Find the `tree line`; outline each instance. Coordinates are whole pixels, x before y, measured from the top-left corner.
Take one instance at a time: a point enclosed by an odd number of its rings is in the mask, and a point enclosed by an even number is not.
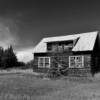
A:
[[[4,48],[0,47],[0,68],[4,68],[3,69],[17,67],[22,66],[25,64],[23,62],[19,62],[16,56],[16,54],[15,54],[13,49],[12,46],[10,46],[6,49],[2,49]]]

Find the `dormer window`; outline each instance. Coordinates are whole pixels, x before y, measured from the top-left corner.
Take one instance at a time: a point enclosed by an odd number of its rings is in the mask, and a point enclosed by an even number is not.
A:
[[[72,50],[73,46],[73,41],[65,41],[64,44],[64,51],[68,51]]]
[[[68,40],[70,41],[59,41],[47,43],[47,51],[50,52],[64,52],[71,51],[73,47],[74,43],[73,45],[73,40]]]
[[[47,43],[47,50],[50,51],[52,50],[52,43]]]
[[[58,52],[62,52],[63,50],[63,44],[64,43],[60,42],[58,44]]]

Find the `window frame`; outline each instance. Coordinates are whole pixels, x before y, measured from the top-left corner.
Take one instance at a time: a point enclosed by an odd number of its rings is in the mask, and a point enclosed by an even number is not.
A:
[[[51,62],[50,57],[44,57],[38,57],[38,68],[50,68]],[[45,61],[47,60],[44,59],[48,58],[49,60],[48,64],[49,63],[48,67],[46,67],[46,63],[47,64]],[[43,66],[40,65],[40,59],[42,58],[43,60],[42,64],[43,62]]]
[[[76,55],[78,56],[69,56],[69,68],[84,68],[84,56],[80,55]],[[75,61],[74,59],[76,65],[77,63],[78,65],[78,63],[82,65],[83,66],[79,67],[71,66],[71,57],[75,57]],[[78,57],[81,57],[82,61],[81,59],[81,62],[77,62],[76,58]]]

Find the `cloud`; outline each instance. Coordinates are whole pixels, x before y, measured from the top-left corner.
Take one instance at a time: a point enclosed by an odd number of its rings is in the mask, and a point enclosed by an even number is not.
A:
[[[19,27],[17,22],[19,21],[13,18],[6,17],[2,18],[0,15],[0,46],[4,48],[4,49],[8,48],[9,45],[12,45],[13,46],[16,53],[16,55],[19,61],[27,62],[33,59],[33,57],[32,50],[33,52],[32,48],[26,49],[26,48],[23,50],[18,51],[19,49],[20,44],[24,43],[23,44],[26,42],[23,43],[22,39],[21,35],[22,36],[19,32]],[[22,46],[21,48],[23,48]]]
[[[32,60],[33,58],[33,53],[32,55],[33,49],[34,48],[28,48],[30,49],[21,50],[23,51],[18,51],[16,55],[18,59],[18,61],[22,61],[26,63]]]
[[[15,45],[17,43],[16,36],[13,36],[15,35],[11,32],[10,28],[2,23],[0,23],[0,46],[4,47],[2,48],[6,48],[10,45]]]

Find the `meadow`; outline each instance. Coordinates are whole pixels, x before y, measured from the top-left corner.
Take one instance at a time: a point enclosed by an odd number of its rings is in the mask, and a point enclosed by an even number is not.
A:
[[[3,73],[5,74],[0,74],[0,100],[100,100],[100,80],[91,79],[83,78],[82,79],[78,78],[63,78],[55,80],[49,80],[37,77],[32,74],[18,73],[6,73],[8,74]]]

